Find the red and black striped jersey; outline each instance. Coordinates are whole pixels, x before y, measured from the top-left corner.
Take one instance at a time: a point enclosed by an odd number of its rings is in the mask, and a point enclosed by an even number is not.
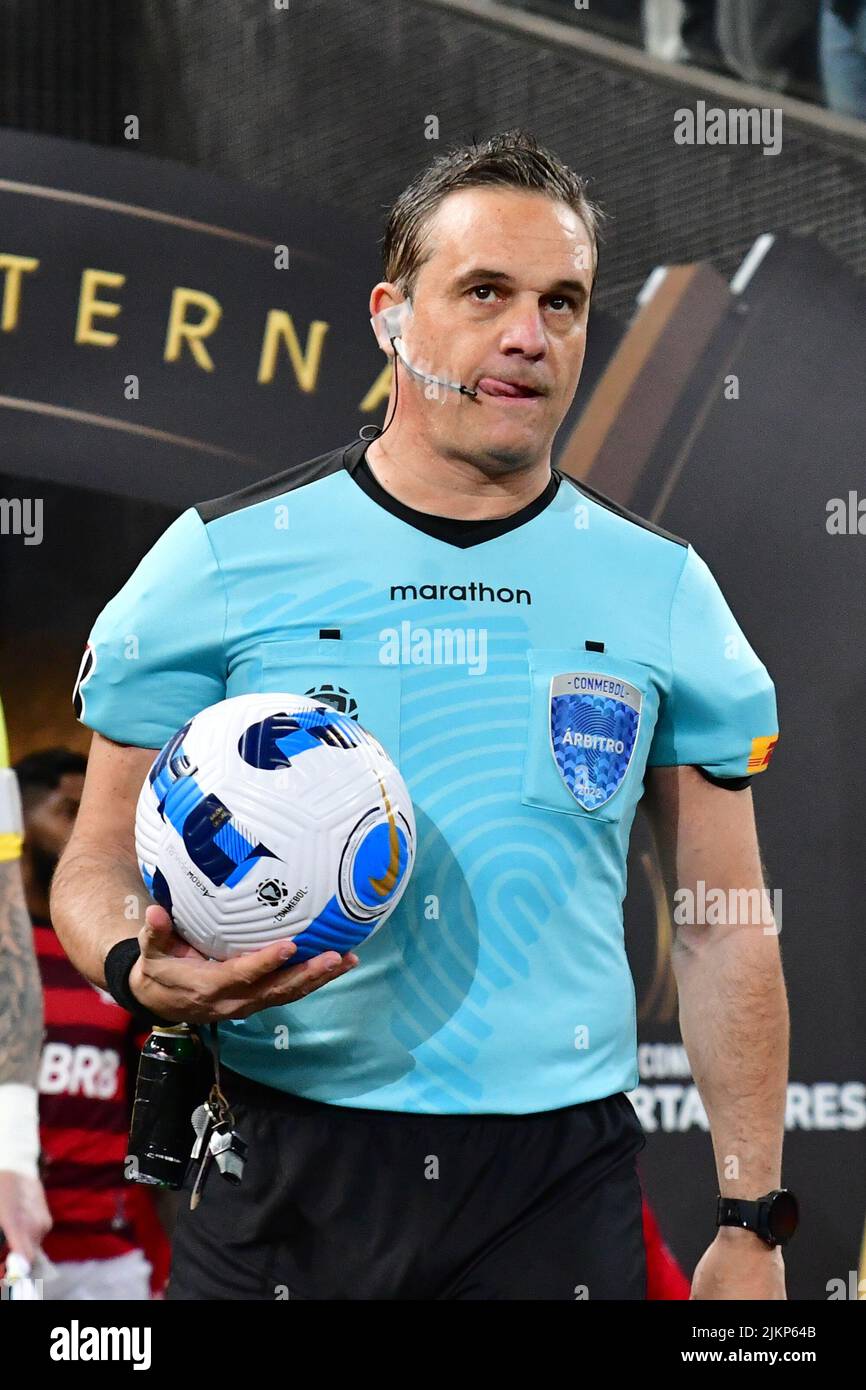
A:
[[[123,1173],[134,1084],[130,1071],[146,1032],[139,1041],[131,1016],[105,992],[92,986],[71,964],[49,921],[33,918],[34,940],[44,990],[45,1034],[39,1077],[39,1105],[44,1188],[54,1225],[42,1245],[49,1258],[56,1261],[106,1258],[124,1253],[140,1245],[132,1228],[128,1185]]]

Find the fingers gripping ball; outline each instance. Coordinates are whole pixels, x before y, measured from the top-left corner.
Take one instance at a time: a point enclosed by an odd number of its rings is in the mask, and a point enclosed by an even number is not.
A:
[[[412,802],[398,770],[377,740],[353,719],[326,703],[290,693],[237,696],[202,710],[170,739],[153,762],[138,799],[135,836],[138,862],[148,891],[171,915],[177,932],[204,954],[220,961],[292,936],[298,948],[291,961],[296,964],[326,950],[349,952],[379,929],[398,904],[414,865],[416,834]]]

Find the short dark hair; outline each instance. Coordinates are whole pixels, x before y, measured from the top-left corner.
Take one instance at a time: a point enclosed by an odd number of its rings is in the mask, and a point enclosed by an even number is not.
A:
[[[63,776],[70,773],[82,775],[86,773],[87,761],[85,756],[66,747],[57,746],[30,753],[14,764],[14,770],[18,778],[22,798],[30,804],[57,789]]]
[[[588,199],[585,181],[526,131],[517,129],[495,134],[484,141],[456,147],[438,157],[403,190],[388,213],[382,246],[385,279],[397,286],[406,297],[412,296],[419,271],[431,253],[424,246],[424,234],[433,215],[447,195],[460,189],[485,186],[505,186],[539,192],[567,204],[582,219],[592,242],[594,263],[593,284],[597,274],[600,227],[605,215],[600,207]]]

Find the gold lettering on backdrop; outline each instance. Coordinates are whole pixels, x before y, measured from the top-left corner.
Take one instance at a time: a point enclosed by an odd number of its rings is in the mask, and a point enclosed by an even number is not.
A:
[[[36,270],[39,265],[38,259],[0,252],[0,271],[5,272],[1,327],[4,332],[14,331],[17,327],[21,293],[22,275]]]
[[[85,269],[82,274],[75,338],[75,343],[111,347],[116,346],[118,334],[93,328],[93,319],[97,317],[115,318],[120,314],[122,305],[110,301],[100,300],[97,296],[97,291],[102,288],[120,289],[125,283],[126,275],[95,269]]]
[[[299,389],[308,395],[316,390],[321,371],[325,341],[331,326],[326,320],[311,319],[303,346],[292,313],[272,307],[266,314],[257,371],[257,384],[269,384],[275,380],[284,350]],[[220,326],[223,314],[222,304],[210,293],[178,285],[172,289],[164,347],[164,361],[177,362],[187,349],[202,370],[213,372],[216,366],[205,342]],[[105,291],[122,289],[128,277],[123,273],[89,267],[81,271],[74,340],[76,344],[113,348],[119,343],[120,333],[98,326],[100,320],[118,319],[124,304],[101,296]],[[0,331],[11,332],[19,328],[24,275],[40,270],[41,262],[38,258],[0,251],[0,275],[3,284],[0,299]],[[389,398],[393,369],[389,362],[382,368],[359,406],[362,413],[371,413]]]
[[[376,409],[383,401],[387,401],[390,391],[392,376],[392,363],[387,363],[382,369],[377,378],[363,399],[359,408],[362,413],[368,413]]]
[[[266,384],[272,381],[275,375],[280,343],[286,344],[294,374],[302,391],[309,392],[314,390],[320,366],[323,344],[329,326],[325,321],[313,320],[308,330],[306,354],[302,353],[291,315],[285,311],[272,309],[267,316],[263,338],[257,378],[258,384]]]
[[[219,324],[222,314],[222,307],[214,297],[207,293],[177,286],[173,291],[167,331],[164,357],[166,361],[177,361],[181,355],[185,342],[188,346],[198,366],[207,371],[214,371],[214,363],[202,340],[212,334]],[[202,317],[197,323],[186,321],[186,309],[193,306],[202,310]]]

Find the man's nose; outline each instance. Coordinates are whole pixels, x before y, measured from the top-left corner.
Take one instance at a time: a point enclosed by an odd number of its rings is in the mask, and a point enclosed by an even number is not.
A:
[[[519,350],[528,357],[539,357],[547,351],[547,340],[541,308],[537,302],[533,304],[514,305],[510,306],[506,321],[502,326],[500,344],[502,352]]]

